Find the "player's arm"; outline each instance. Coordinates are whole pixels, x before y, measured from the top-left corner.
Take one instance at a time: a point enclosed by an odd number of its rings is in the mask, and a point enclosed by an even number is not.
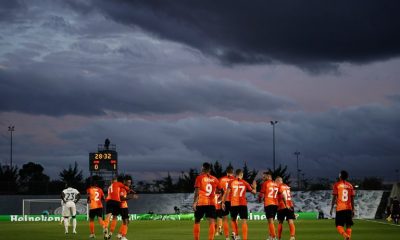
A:
[[[286,191],[281,191],[280,195],[281,194],[282,194],[282,198],[285,208],[289,208],[287,202],[287,195]]]
[[[225,202],[227,197],[230,193],[231,189],[229,185],[227,189],[224,193],[221,201],[221,207],[224,211],[225,209]]]
[[[64,203],[66,203],[65,198],[65,193],[63,192],[61,192],[61,198]]]
[[[75,203],[76,203],[80,200],[81,196],[79,192],[78,192],[75,199]]]
[[[334,214],[333,213],[333,211],[336,201],[337,197],[338,196],[334,194],[332,198],[331,204],[330,215]]]
[[[199,196],[199,189],[197,186],[195,189],[194,195],[194,199],[192,207],[195,212],[197,207]]]
[[[250,192],[254,195],[256,195],[257,189],[257,184],[255,180],[253,180],[253,183],[252,183]]]

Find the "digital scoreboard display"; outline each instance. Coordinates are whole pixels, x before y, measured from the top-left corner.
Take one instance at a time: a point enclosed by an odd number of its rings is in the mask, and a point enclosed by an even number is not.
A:
[[[115,151],[102,151],[94,153],[89,153],[89,170],[92,171],[117,171],[118,167],[118,159],[117,152]]]

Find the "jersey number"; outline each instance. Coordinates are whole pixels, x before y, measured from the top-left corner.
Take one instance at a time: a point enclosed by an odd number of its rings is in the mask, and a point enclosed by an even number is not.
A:
[[[100,193],[96,191],[95,194],[95,198],[94,199],[95,201],[99,201],[101,199],[99,197]]]
[[[210,196],[212,193],[213,188],[211,184],[208,183],[206,186],[206,196]]]
[[[233,188],[234,190],[234,194],[232,195],[237,196],[237,194],[240,188],[239,197],[242,197],[244,192],[245,192],[245,186],[234,186]]]
[[[348,195],[348,191],[349,190],[343,189],[342,194],[342,201],[344,202],[348,201],[349,197]]]
[[[65,198],[66,201],[71,201],[75,199],[75,193],[66,193]]]
[[[277,197],[278,189],[279,188],[270,187],[269,190],[268,194],[268,198],[275,198]]]

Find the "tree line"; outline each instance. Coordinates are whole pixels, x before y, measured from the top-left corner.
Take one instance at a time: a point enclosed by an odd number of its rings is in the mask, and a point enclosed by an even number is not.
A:
[[[80,192],[84,193],[86,189],[94,179],[102,184],[99,185],[109,185],[103,181],[102,176],[96,176],[84,178],[82,171],[76,162],[58,173],[58,179],[51,180],[49,176],[44,173],[44,167],[38,163],[30,162],[23,165],[20,170],[16,165],[12,168],[0,166],[0,194],[28,194],[32,195],[51,194],[59,194],[65,187],[66,183],[77,188]],[[190,193],[194,191],[195,178],[199,175],[199,171],[195,168],[191,168],[187,171],[182,171],[178,177],[173,178],[169,172],[164,178],[148,181],[134,181],[135,190],[140,193]],[[295,184],[291,187],[295,190],[305,190],[311,191],[320,190],[330,190],[332,186],[333,181],[327,178],[320,178],[315,180],[309,179],[303,179],[301,184],[302,188],[297,189]],[[368,177],[361,180],[353,180],[352,182],[359,185],[359,189],[374,190],[384,189],[382,179],[374,177]],[[256,180],[260,188],[262,180],[260,178],[256,179],[259,172],[255,169],[250,169],[245,161],[242,167],[244,174],[244,179],[250,183]],[[275,170],[267,169],[272,172],[274,178],[281,175],[285,183],[291,184],[291,177],[287,170],[287,166],[283,166],[279,165]],[[212,169],[211,174],[218,178],[226,175],[226,167],[235,167],[229,163],[225,168],[219,161],[215,161],[212,165]]]

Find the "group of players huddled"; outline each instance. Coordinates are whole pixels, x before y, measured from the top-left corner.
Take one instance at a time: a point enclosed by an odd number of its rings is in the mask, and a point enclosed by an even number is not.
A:
[[[214,236],[224,234],[226,240],[239,240],[238,216],[241,220],[241,235],[243,240],[248,240],[248,227],[247,223],[248,215],[246,192],[250,192],[255,195],[257,194],[257,184],[254,180],[251,185],[243,179],[243,170],[239,169],[235,170],[231,167],[226,168],[226,175],[219,179],[211,175],[211,164],[206,162],[202,166],[202,172],[196,179],[193,206],[195,222],[193,228],[194,240],[200,240],[200,221],[204,216],[209,220],[208,240],[213,240]],[[108,188],[107,198],[95,181],[87,190],[89,209],[89,218],[90,238],[95,238],[95,231],[94,220],[97,216],[100,225],[103,229],[104,240],[111,239],[117,224],[117,216],[121,214],[122,222],[117,237],[121,240],[126,240],[129,220],[128,206],[127,201],[138,197],[136,193],[131,189],[132,179],[128,174],[114,179]],[[262,185],[258,194],[258,200],[264,204],[264,209],[268,224],[268,233],[267,240],[282,239],[283,222],[287,219],[290,232],[290,240],[295,240],[295,227],[294,222],[296,218],[289,185],[283,182],[282,176],[273,178],[272,172],[264,172]],[[338,180],[333,187],[333,196],[331,210],[331,216],[336,204],[336,216],[335,220],[337,231],[347,240],[351,239],[354,211],[354,199],[355,193],[352,185],[347,180],[349,174],[345,171],[341,171]],[[65,233],[68,234],[69,216],[73,221],[73,233],[76,233],[76,209],[75,204],[81,197],[76,189],[68,187],[62,193],[63,210]],[[103,203],[104,199],[106,203],[106,215],[103,221]],[[278,220],[277,234],[274,223],[275,216]],[[230,236],[228,215],[230,215],[231,229],[231,236]]]
[[[94,220],[96,216],[100,225],[103,228],[104,240],[111,239],[116,227],[118,214],[122,219],[122,224],[119,229],[117,236],[118,239],[123,240],[127,240],[126,236],[128,230],[129,216],[128,205],[127,201],[131,199],[135,199],[139,196],[131,189],[132,181],[131,176],[125,175],[113,179],[112,182],[108,188],[108,193],[106,197],[96,181],[93,181],[91,185],[87,190],[87,202],[89,206],[89,226],[90,234],[89,238],[95,238],[95,229]],[[64,219],[65,233],[68,234],[69,216],[74,220],[72,225],[74,235],[76,232],[76,209],[75,204],[80,198],[79,192],[75,189],[69,187],[63,191],[61,197],[64,204],[63,207],[63,215]],[[103,201],[106,201],[106,214],[103,221]]]
[[[200,221],[205,216],[208,220],[209,224],[208,235],[208,240],[213,240],[215,235],[220,235],[224,234],[226,240],[237,240],[241,239],[238,228],[238,215],[241,220],[241,235],[243,240],[248,240],[248,228],[247,224],[248,214],[246,192],[250,192],[256,196],[257,190],[257,184],[254,180],[251,185],[243,179],[243,170],[237,169],[234,174],[234,170],[231,166],[226,169],[226,175],[219,179],[211,175],[211,163],[203,163],[201,173],[196,179],[193,206],[195,221],[193,229],[194,240],[200,240]],[[290,233],[290,240],[295,240],[295,228],[294,221],[296,218],[294,211],[294,207],[289,186],[283,182],[282,177],[277,176],[274,180],[272,172],[264,172],[262,185],[258,195],[259,203],[263,202],[265,214],[268,222],[268,233],[267,240],[274,240],[282,238],[283,223],[286,219],[289,225]],[[345,171],[341,171],[338,182],[334,186],[331,213],[336,204],[336,226],[339,233],[347,240],[351,240],[351,227],[353,224],[352,218],[354,215],[354,191],[352,185],[346,181],[349,174]],[[230,214],[232,232],[230,237],[228,214]],[[278,230],[276,234],[274,222],[276,216],[278,220]]]

